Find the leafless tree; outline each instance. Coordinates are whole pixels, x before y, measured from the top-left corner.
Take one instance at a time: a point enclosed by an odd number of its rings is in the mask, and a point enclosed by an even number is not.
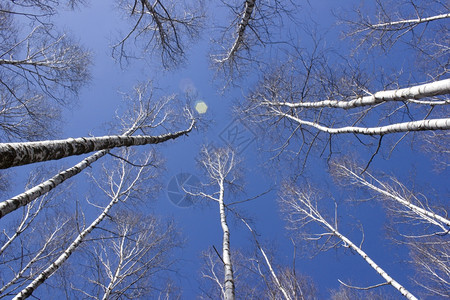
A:
[[[272,1],[264,0],[248,0],[228,1],[222,0],[222,2],[231,12],[232,21],[224,26],[223,25],[222,36],[215,41],[216,46],[211,57],[213,62],[222,73],[227,77],[232,78],[241,73],[247,73],[249,62],[255,62],[262,61],[257,57],[261,54],[261,49],[277,43],[285,43],[289,42],[286,37],[276,36],[275,31],[285,22],[294,21],[294,12],[299,6],[293,1],[287,0],[283,1],[279,0]]]
[[[342,17],[342,21],[350,27],[345,35],[358,39],[359,45],[364,45],[370,48],[379,47],[388,52],[396,43],[401,42],[410,46],[415,50],[422,60],[427,61],[426,68],[424,65],[423,71],[434,79],[444,76],[447,72],[449,62],[448,57],[449,50],[447,45],[449,40],[448,29],[448,20],[450,17],[448,2],[439,0],[425,1],[421,0],[405,1],[396,1],[376,0],[373,7],[361,7],[354,9],[354,18]],[[370,10],[375,12],[369,16],[366,11]]]
[[[88,51],[76,43],[65,33],[61,33],[56,30],[50,18],[56,12],[55,7],[61,1],[53,1],[37,0],[35,1],[11,1],[0,4],[0,137],[7,139],[34,140],[47,136],[55,135],[53,126],[58,115],[61,105],[70,105],[71,96],[76,96],[79,90],[89,79],[90,55]]]
[[[71,138],[64,140],[59,140],[35,142],[13,143],[8,143],[0,144],[0,154],[2,158],[0,164],[0,168],[4,169],[6,168],[44,161],[60,159],[65,157],[89,153],[94,151],[105,150],[120,147],[127,147],[139,145],[158,144],[185,135],[191,131],[195,122],[192,118],[191,123],[187,129],[172,133],[155,136],[144,135],[132,136],[126,136],[114,135],[98,137],[75,138]]]
[[[415,283],[427,289],[427,293],[436,296],[446,296],[450,282],[449,261],[446,254],[449,249],[448,235],[450,228],[450,224],[445,207],[439,207],[435,201],[429,201],[423,194],[410,191],[396,178],[388,176],[389,181],[380,179],[367,170],[362,174],[363,169],[348,161],[332,162],[332,172],[339,178],[339,182],[345,185],[361,187],[368,189],[374,194],[374,198],[383,202],[392,223],[393,239],[396,243],[405,244],[410,249],[411,263],[416,269]]]
[[[332,172],[338,179],[341,184],[352,186],[363,187],[376,194],[375,199],[386,200],[394,203],[386,206],[390,211],[390,214],[397,218],[401,218],[403,223],[407,223],[409,226],[421,224],[425,225],[424,228],[432,225],[433,227],[431,235],[445,235],[449,233],[450,227],[450,220],[448,219],[446,210],[442,207],[438,213],[432,208],[433,204],[428,201],[424,196],[417,193],[413,193],[409,190],[397,179],[391,176],[388,178],[391,184],[381,180],[376,177],[370,172],[347,160],[348,161],[336,161],[332,162]]]
[[[287,149],[306,158],[314,147],[320,152],[332,153],[344,143],[336,143],[335,140],[348,141],[348,134],[356,135],[356,140],[364,145],[374,145],[374,156],[381,147],[383,137],[392,135],[391,139],[399,139],[393,145],[397,145],[408,134],[423,131],[446,132],[450,127],[450,120],[447,114],[450,89],[450,79],[444,79],[422,84],[416,84],[400,87],[396,84],[386,84],[380,87],[353,59],[341,59],[322,49],[322,43],[319,38],[313,37],[313,45],[310,50],[295,50],[287,57],[285,62],[267,69],[259,83],[248,97],[245,106],[241,111],[246,118],[264,127],[266,132],[276,130],[278,138],[283,138],[277,146],[279,154]]]
[[[346,287],[342,285],[338,290],[332,290],[330,299],[335,300],[361,300],[365,299],[376,300],[392,300],[396,298],[382,293],[378,293],[374,291],[368,290],[359,290],[352,288]]]
[[[11,297],[30,282],[43,270],[45,269],[46,265],[56,258],[67,244],[67,240],[73,236],[73,228],[74,220],[67,214],[62,213],[62,211],[51,213],[39,211],[42,207],[36,208],[28,212],[28,208],[24,208],[24,216],[18,225],[14,234],[7,237],[6,243],[3,246],[1,257],[1,281],[0,298]],[[32,222],[32,227],[28,225]]]
[[[284,266],[278,266],[278,271],[275,271],[275,267],[273,261],[274,259],[269,257],[260,244],[253,229],[244,221],[253,235],[259,253],[255,254],[255,257],[251,259],[254,271],[256,273],[262,278],[265,284],[266,288],[264,292],[264,297],[271,299],[283,299],[287,300],[294,299],[316,299],[316,291],[313,282],[307,277],[297,273],[295,269],[295,264],[292,268]]]
[[[235,299],[235,282],[231,256],[230,239],[230,231],[228,226],[225,199],[225,191],[226,185],[233,185],[238,178],[236,170],[239,161],[234,151],[229,148],[215,148],[211,150],[207,147],[203,147],[200,154],[199,163],[204,170],[209,180],[209,184],[213,186],[215,191],[209,194],[205,192],[185,191],[192,196],[199,196],[218,203],[220,216],[220,222],[223,233],[222,255],[221,260],[223,264],[224,272],[224,280],[219,280],[214,276],[215,280],[220,287],[222,299]]]
[[[4,239],[2,242],[0,249],[0,256],[19,236],[29,228],[32,227],[33,222],[37,219],[38,214],[49,207],[53,207],[55,205],[50,203],[54,199],[59,197],[63,193],[67,193],[70,186],[70,183],[63,189],[55,190],[55,192],[46,194],[38,198],[38,200],[25,207],[22,214],[21,218],[17,224],[9,233],[7,229],[3,230]],[[26,188],[37,184],[43,179],[45,172],[41,169],[43,168],[39,168],[32,172],[28,181]]]
[[[170,68],[179,64],[184,60],[186,51],[187,44],[197,37],[203,26],[205,15],[204,4],[202,0],[194,1],[189,5],[184,1],[170,1],[158,0],[154,1],[144,0],[118,0],[118,8],[123,11],[131,21],[132,27],[117,43],[113,45],[113,57],[117,58],[120,62],[133,58],[143,58],[149,55],[158,54],[161,56],[162,65],[166,68]],[[137,53],[129,48],[132,43],[138,47]]]
[[[180,107],[176,102],[176,96],[163,97],[156,101],[153,100],[152,89],[149,83],[135,86],[133,95],[126,95],[125,98],[128,104],[128,108],[122,115],[118,116],[119,125],[117,125],[117,130],[125,132],[120,136],[116,138],[127,137],[137,132],[147,135],[149,131],[156,132],[167,132],[165,128],[170,126],[176,128],[180,122]],[[84,159],[79,163],[70,168],[59,173],[41,184],[37,185],[18,195],[0,203],[0,217],[32,201],[60,184],[66,180],[78,174],[91,165],[100,158],[111,152],[108,149],[103,149]],[[179,133],[161,135],[164,137],[174,137]],[[191,126],[186,133],[192,129],[192,122]]]
[[[443,297],[448,298],[450,295],[450,261],[449,257],[450,247],[450,242],[448,238],[444,238],[437,236],[433,236],[420,239],[405,241],[409,245],[412,262],[416,270],[416,275],[413,279],[414,282],[425,290],[425,295],[435,297]]]
[[[313,192],[311,187],[307,186],[302,189],[294,187],[289,184],[285,184],[282,188],[283,192],[281,196],[280,201],[282,208],[287,213],[288,226],[304,239],[311,242],[315,241],[316,243],[323,242],[319,248],[321,252],[338,246],[349,248],[354,251],[364,259],[385,281],[370,288],[386,285],[390,285],[408,299],[418,299],[389,275],[362,250],[362,244],[358,246],[341,233],[338,228],[337,213],[335,210],[334,221],[327,220],[322,213],[318,205],[318,195]],[[306,228],[307,226],[312,227],[309,233]]]
[[[131,299],[141,299],[164,291],[163,286],[164,282],[157,275],[170,269],[174,262],[170,255],[173,249],[180,246],[179,238],[173,223],[164,224],[153,216],[144,215],[133,211],[119,210],[111,216],[111,218],[105,221],[105,231],[94,238],[90,246],[86,249],[88,273],[83,275],[80,281],[85,282],[82,288],[76,288],[77,284],[73,283],[73,288],[79,296],[95,299],[118,299],[124,297]]]
[[[155,152],[148,153],[142,161],[131,164],[130,150],[124,149],[119,158],[115,158],[118,162],[116,167],[106,171],[106,182],[99,186],[109,201],[106,206],[93,205],[103,211],[87,226],[80,230],[73,240],[62,252],[59,256],[33,277],[32,281],[15,296],[14,299],[24,299],[28,297],[63,265],[72,254],[85,240],[88,235],[109,215],[112,208],[119,202],[125,202],[131,197],[144,196],[135,193],[137,190],[139,193],[138,185],[144,181],[153,178],[155,168],[148,167],[156,164]]]

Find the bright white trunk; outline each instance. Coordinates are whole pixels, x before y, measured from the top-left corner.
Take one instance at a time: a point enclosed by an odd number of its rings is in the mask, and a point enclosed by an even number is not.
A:
[[[303,120],[283,112],[275,110],[275,113],[290,119],[301,125],[311,126],[321,131],[331,134],[339,134],[350,133],[368,135],[383,135],[393,133],[416,131],[437,130],[446,130],[450,129],[450,118],[436,119],[423,120],[400,123],[377,127],[363,127],[349,126],[337,128],[332,128],[324,126],[314,122]]]
[[[91,223],[89,227],[82,231],[78,236],[64,252],[45,270],[38,276],[25,288],[18,294],[13,298],[14,300],[25,299],[29,297],[37,287],[39,287],[48,278],[66,261],[75,250],[83,241],[86,236],[108,215],[108,213],[114,204],[118,202],[118,197],[114,197],[108,205],[98,217]]]
[[[435,213],[424,209],[413,204],[400,197],[393,194],[386,190],[380,188],[372,184],[354,172],[343,166],[339,166],[340,168],[344,168],[347,173],[358,181],[360,184],[369,188],[396,201],[402,205],[406,207],[412,211],[420,217],[428,222],[440,227],[444,232],[449,230],[443,225],[450,226],[450,220]]]
[[[404,20],[389,22],[370,25],[368,26],[372,29],[381,30],[386,30],[386,26],[387,27],[402,25],[411,25],[430,22],[433,21],[448,18],[450,18],[450,13],[446,13],[448,14],[442,14],[434,16],[423,18],[412,19]]]
[[[363,251],[343,235],[333,228],[330,224],[326,223],[327,227],[333,232],[333,234],[343,241],[346,245],[358,253],[377,273],[385,279],[387,283],[391,285],[395,288],[405,297],[410,300],[417,300],[417,298],[391,277],[380,267]]]
[[[329,223],[325,219],[320,213],[317,207],[317,203],[312,202],[309,195],[300,194],[298,199],[293,201],[288,201],[293,210],[303,215],[312,221],[319,223],[328,233],[318,234],[319,238],[332,234],[344,242],[344,246],[348,247],[354,250],[381,276],[386,280],[386,283],[391,285],[399,291],[402,295],[411,300],[417,300],[417,298],[391,277],[366,254],[366,253],[338,231],[337,226],[337,217],[334,218],[336,223],[334,226]]]
[[[101,150],[86,158],[76,165],[59,173],[48,180],[14,197],[0,203],[0,218],[13,211],[21,207],[26,205],[41,196],[48,192],[66,180],[78,174],[100,158],[107,154],[110,150]],[[137,125],[135,124],[121,136],[128,136],[134,133],[137,129]]]
[[[234,279],[231,260],[230,245],[230,234],[226,219],[224,200],[224,193],[223,178],[219,184],[220,188],[219,202],[220,214],[220,219],[223,232],[223,255],[225,282],[224,287],[225,285],[225,300],[235,300],[235,290]]]
[[[180,136],[189,133],[192,129],[194,125],[194,120],[187,130],[180,131],[173,133],[157,136],[112,136],[94,137],[47,141],[16,143],[6,143],[0,144],[0,169],[23,165],[38,162],[60,159],[68,156],[85,154],[95,151],[111,149],[117,147],[153,144],[161,143],[171,139],[175,139]]]
[[[256,237],[256,235],[252,228],[250,226],[245,220],[241,218],[241,220],[247,227],[253,235],[254,238],[258,248],[263,256],[264,259],[269,269],[269,271],[278,288],[282,293],[286,300],[291,300],[291,298],[288,293],[283,287],[280,282],[265,252],[260,245]]]
[[[7,289],[18,281],[26,271],[30,270],[36,262],[42,259],[42,255],[53,240],[57,233],[62,229],[65,224],[65,223],[57,228],[56,228],[56,229],[46,241],[44,245],[42,247],[32,259],[24,266],[22,266],[22,269],[18,272],[16,273],[15,277],[3,286],[0,290],[0,294],[4,293]],[[33,273],[33,271],[30,272]]]
[[[449,94],[450,92],[450,79],[443,80],[437,81],[430,83],[400,89],[381,91],[375,93],[369,96],[359,97],[348,101],[328,100],[313,102],[300,102],[296,103],[282,102],[273,102],[267,101],[266,103],[271,106],[285,106],[295,108],[295,107],[316,108],[328,107],[335,108],[349,109],[364,106],[368,106],[391,101],[409,101],[414,103],[432,105],[439,105],[450,104],[450,101],[413,101],[433,96]]]
[[[222,63],[233,58],[233,57],[238,50],[242,43],[244,38],[244,33],[247,27],[248,27],[249,21],[253,12],[256,0],[246,0],[245,5],[244,12],[242,16],[242,18],[238,26],[237,35],[237,36],[231,48],[227,54],[225,58],[218,60],[218,62]]]
[[[21,207],[26,205],[44,194],[48,192],[69,178],[74,176],[82,171],[89,166],[94,162],[108,153],[108,150],[102,150],[86,158],[79,163],[74,166],[59,173],[53,177],[42,183],[14,197],[4,201],[0,203],[0,218],[13,211]]]

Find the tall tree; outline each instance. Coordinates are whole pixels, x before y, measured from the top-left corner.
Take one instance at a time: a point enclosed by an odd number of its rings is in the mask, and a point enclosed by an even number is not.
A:
[[[111,210],[117,203],[126,201],[131,197],[136,197],[135,192],[140,190],[136,187],[147,179],[152,178],[154,173],[151,171],[149,166],[156,165],[156,157],[154,152],[148,153],[144,159],[136,164],[130,164],[129,162],[131,159],[129,151],[125,149],[120,156],[123,158],[115,158],[118,162],[116,168],[108,171],[104,185],[98,187],[102,190],[109,201],[105,207],[96,206],[102,208],[101,213],[87,226],[78,233],[73,240],[62,252],[62,253],[43,270],[33,278],[31,282],[16,295],[13,299],[23,299],[28,298],[42,284],[60,268],[86,239],[89,234],[109,215]]]
[[[235,169],[239,163],[234,151],[229,148],[217,148],[210,150],[206,147],[203,147],[200,154],[199,161],[207,176],[210,182],[209,184],[214,186],[215,191],[210,194],[202,192],[185,191],[193,196],[200,196],[208,200],[211,200],[217,203],[219,207],[220,222],[223,234],[222,243],[222,255],[221,259],[223,263],[224,273],[224,281],[218,283],[221,288],[223,298],[227,300],[235,299],[235,282],[231,256],[230,239],[230,232],[227,220],[226,206],[225,201],[225,189],[226,185],[232,185],[237,178]]]
[[[103,227],[110,228],[106,231],[96,235],[85,249],[87,260],[87,271],[75,282],[81,282],[81,288],[74,284],[75,293],[78,297],[87,297],[95,299],[113,299],[124,297],[131,299],[140,299],[151,296],[163,291],[164,278],[158,278],[163,276],[165,271],[170,270],[173,266],[174,260],[171,256],[173,249],[180,246],[180,240],[173,223],[165,224],[153,216],[145,215],[135,211],[122,209],[114,213],[105,223]]]
[[[86,49],[75,42],[68,34],[59,32],[53,24],[52,18],[60,1],[11,1],[0,4],[0,131],[0,138],[5,139],[34,140],[47,136],[54,135],[54,120],[58,117],[61,106],[70,104],[71,96],[76,96],[81,87],[89,80],[90,53]]]
[[[149,84],[137,85],[134,89],[133,94],[126,97],[129,106],[122,116],[117,121],[121,124],[118,129],[124,132],[121,136],[126,137],[130,136],[137,132],[145,134],[149,131],[156,132],[168,132],[164,129],[159,129],[168,126],[177,126],[180,117],[175,96],[163,97],[155,102],[152,98],[152,89]],[[109,153],[109,149],[105,149],[97,152],[84,159],[77,164],[57,174],[51,178],[29,189],[22,193],[0,203],[0,218],[21,206],[25,205],[54,188],[66,180],[78,174],[91,165],[96,161]],[[167,134],[162,136],[176,138],[180,132],[172,134]],[[185,133],[189,132],[192,128],[192,122],[191,127]]]
[[[364,188],[369,190],[376,200],[380,201],[386,209],[393,235],[392,239],[397,243],[406,245],[410,252],[410,262],[416,270],[415,283],[425,289],[427,295],[440,296],[448,296],[448,289],[450,285],[450,272],[449,263],[446,257],[449,247],[449,239],[450,223],[445,205],[441,205],[435,200],[427,199],[423,194],[411,191],[394,177],[384,175],[388,178],[383,180],[364,169],[349,160],[341,160],[332,163],[332,172],[341,184],[347,186]]]
[[[335,217],[333,221],[327,220],[323,215],[318,205],[318,196],[316,196],[310,187],[305,187],[301,189],[293,187],[289,184],[285,184],[283,188],[283,194],[280,199],[280,203],[287,215],[287,219],[289,223],[289,228],[296,231],[308,241],[324,241],[320,248],[322,251],[339,246],[350,248],[363,258],[386,282],[372,287],[377,287],[383,285],[390,285],[396,289],[401,294],[408,299],[418,299],[387,273],[362,250],[362,243],[359,247],[339,231],[338,226],[337,214],[335,211]],[[307,233],[304,228],[312,223],[317,225],[323,230],[317,233]]]

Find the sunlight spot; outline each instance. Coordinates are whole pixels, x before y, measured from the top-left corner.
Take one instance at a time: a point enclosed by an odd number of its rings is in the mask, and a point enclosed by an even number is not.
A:
[[[205,102],[200,100],[195,103],[195,109],[199,114],[203,114],[206,113],[208,107],[206,103]]]

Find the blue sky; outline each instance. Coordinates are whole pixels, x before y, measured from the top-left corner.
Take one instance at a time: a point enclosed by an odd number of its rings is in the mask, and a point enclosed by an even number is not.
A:
[[[93,52],[92,82],[81,91],[78,101],[73,110],[64,112],[65,123],[61,137],[72,137],[107,134],[105,123],[111,122],[116,112],[123,104],[120,92],[129,92],[138,81],[151,79],[160,90],[160,95],[183,93],[187,86],[197,92],[198,98],[207,104],[208,110],[204,117],[208,124],[208,128],[199,128],[188,136],[157,148],[165,157],[167,170],[162,181],[164,188],[150,208],[155,214],[174,219],[186,241],[186,247],[177,253],[181,257],[180,272],[177,281],[182,290],[183,299],[191,299],[199,294],[198,284],[200,280],[201,252],[213,246],[220,247],[222,237],[217,206],[198,203],[189,208],[179,208],[171,202],[167,193],[167,185],[174,176],[181,173],[188,173],[197,177],[202,183],[206,181],[196,162],[200,147],[206,143],[221,145],[230,140],[230,130],[239,129],[249,143],[240,153],[243,161],[245,192],[236,194],[227,194],[227,201],[246,199],[272,188],[271,192],[257,199],[239,206],[240,212],[252,219],[263,247],[275,248],[275,263],[288,266],[292,265],[293,247],[277,204],[278,190],[283,179],[279,174],[262,165],[269,155],[260,149],[261,144],[256,139],[257,132],[245,126],[233,111],[233,107],[253,86],[258,76],[257,70],[250,72],[239,85],[243,88],[230,88],[221,90],[219,81],[215,80],[209,61],[210,39],[208,30],[190,47],[186,66],[173,71],[164,71],[156,64],[132,62],[123,69],[112,59],[109,45],[119,29],[128,28],[111,6],[111,1],[97,0],[75,10],[62,13],[58,18],[58,26],[65,28]],[[340,204],[338,212],[342,220],[341,231],[358,244],[362,236],[355,224],[360,223],[364,225],[365,238],[364,251],[393,277],[413,292],[415,288],[408,279],[414,272],[405,262],[407,249],[391,244],[384,236],[385,215],[377,202],[353,205],[345,201],[352,196],[344,189],[336,186],[326,171],[327,167],[323,159],[311,157],[307,174],[309,180],[328,192]],[[299,254],[297,249],[296,271],[311,277],[316,284],[320,299],[328,298],[330,289],[339,289],[338,279],[359,286],[379,284],[383,280],[357,255],[341,248],[317,255],[312,259]],[[425,193],[433,187],[444,203],[448,197],[448,170],[441,173],[431,172],[431,161],[425,153],[410,149],[409,144],[400,144],[389,159],[380,154],[376,157],[372,165],[372,169],[394,174],[406,183],[411,179],[413,171],[418,175],[415,179],[418,189]],[[339,11],[343,9],[342,2],[348,7],[359,1],[311,1],[301,7],[306,22],[317,22],[319,30],[328,31],[324,38],[327,45],[343,53],[348,53],[349,43],[338,39],[340,29],[336,25],[332,10]],[[231,230],[231,248],[247,250],[252,246],[250,233],[229,214]],[[401,67],[408,68],[407,63],[398,56],[378,56],[373,59],[394,68]],[[373,148],[356,148],[363,162],[373,154]],[[207,7],[219,17],[225,15],[210,2]],[[398,297],[393,287],[383,287],[384,291]],[[63,162],[68,165],[80,158],[71,158]],[[309,40],[300,38],[300,42]]]

